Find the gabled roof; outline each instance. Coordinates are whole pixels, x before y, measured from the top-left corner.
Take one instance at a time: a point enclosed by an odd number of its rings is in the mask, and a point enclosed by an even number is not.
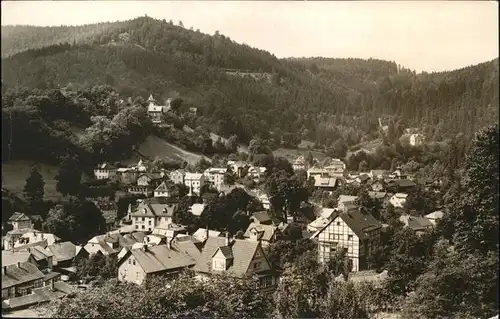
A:
[[[401,193],[397,193],[393,195],[397,198],[399,198],[406,199],[408,195],[409,194]]]
[[[366,239],[367,237],[366,233],[380,228],[382,227],[382,224],[371,215],[361,213],[358,208],[353,208],[339,214],[338,217],[332,219],[321,229],[316,232],[312,237],[315,237],[322,232],[334,221],[338,218],[341,218],[347,225],[356,235],[360,240]]]
[[[195,203],[190,208],[191,213],[196,216],[200,216],[203,212],[206,206],[205,204]]]
[[[259,221],[261,223],[271,222],[272,220],[268,213],[265,211],[261,211],[263,212],[256,212],[252,214],[252,218],[253,217]]]
[[[23,263],[28,261],[31,255],[28,251],[17,251],[12,252],[11,250],[2,250],[2,266],[17,265],[18,261],[19,262]]]
[[[168,188],[165,181],[161,181],[163,182],[155,189],[155,192],[168,192]]]
[[[185,180],[198,180],[202,178],[203,176],[203,174],[201,173],[189,173],[189,172],[185,174]]]
[[[143,270],[147,273],[152,273],[164,271],[193,266],[195,264],[195,260],[188,255],[180,252],[174,249],[170,249],[165,245],[150,246],[152,247],[133,249],[126,254],[131,254],[137,261]],[[120,262],[121,263],[128,258],[123,258]]]
[[[199,229],[195,231],[192,235],[192,238],[200,242],[202,242],[206,240],[207,238],[207,232],[206,228],[199,228]],[[214,238],[218,237],[221,233],[220,231],[210,230],[208,230],[208,237],[210,238]]]
[[[115,166],[110,164],[106,162],[103,163],[98,166],[98,169],[104,170],[105,169],[109,170],[113,170],[117,168]]]
[[[30,221],[31,219],[24,213],[19,212],[15,212],[9,219],[9,221],[13,222],[26,221]]]
[[[17,267],[17,264],[15,265],[6,266],[6,272],[2,276],[2,289],[8,288],[17,285],[43,278],[44,275],[36,266],[29,262],[24,262],[20,264],[20,267]]]
[[[371,198],[382,199],[386,197],[387,195],[387,193],[385,192],[379,192],[369,191],[368,194]]]
[[[397,180],[392,180],[387,183],[391,186],[404,187],[412,187],[416,186],[415,182],[409,179],[395,179]]]
[[[417,216],[402,215],[399,220],[405,224],[405,226],[415,231],[424,230],[433,227],[432,223],[426,218],[425,217]]]
[[[251,223],[248,227],[244,234],[244,237],[248,238],[252,236],[251,232],[254,230],[261,234],[258,237],[258,239],[266,241],[270,241],[275,233],[277,229],[277,227],[273,225],[267,225],[261,224]]]
[[[130,215],[134,217],[140,216],[139,217],[143,216],[148,217],[173,217],[174,213],[177,208],[177,204],[166,204],[151,200],[147,200],[140,202],[135,211]]]
[[[67,241],[66,242],[56,243],[47,247],[52,253],[56,261],[59,262],[70,260],[71,260],[75,257],[76,257],[81,248],[80,246],[78,250],[77,248],[78,247],[71,242]]]
[[[232,251],[232,247],[230,246],[221,246],[223,247],[219,247],[219,249],[215,251],[215,252],[212,256],[212,258],[220,251],[224,256],[227,259],[234,259],[234,256]]]
[[[231,245],[233,256],[233,261],[224,273],[232,276],[241,277],[247,274],[252,260],[258,248],[260,248],[260,243],[257,241],[243,240],[235,239]],[[225,238],[209,238],[203,247],[201,255],[193,269],[195,272],[210,273],[218,273],[217,271],[211,270],[212,258],[216,251],[221,247],[227,246]]]
[[[49,249],[43,248],[39,246],[34,246],[36,247],[29,248],[29,251],[33,256],[36,261],[38,261],[50,258],[51,257],[53,257],[53,254]]]
[[[444,214],[443,211],[439,210],[437,211],[435,211],[424,216],[425,217],[429,219],[438,219],[442,218]]]
[[[191,239],[191,236],[187,235],[184,237],[178,235],[172,242],[171,244],[172,248],[176,249],[176,250],[189,256],[195,260],[199,260],[198,259],[201,255],[200,251],[196,246]]]
[[[15,247],[14,246],[14,251],[18,251],[27,250],[28,248],[39,247],[46,248],[48,244],[46,239],[44,239],[44,240],[28,244]]]
[[[334,214],[335,210],[334,208],[328,208],[322,207],[320,216],[324,218],[329,218]]]
[[[337,179],[332,177],[323,177],[315,176],[315,182],[314,186],[317,187],[335,187],[337,183]]]

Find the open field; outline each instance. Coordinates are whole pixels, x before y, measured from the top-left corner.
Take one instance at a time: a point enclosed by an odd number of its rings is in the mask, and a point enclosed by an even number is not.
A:
[[[15,161],[11,161],[2,164],[2,187],[7,189],[22,197],[23,190],[26,178],[29,176],[30,169],[36,163],[33,161],[25,161],[17,160]],[[56,190],[56,182],[54,178],[57,173],[58,168],[55,166],[43,164],[39,164],[40,170],[45,182],[45,199],[52,200],[60,198],[60,194]]]
[[[158,156],[159,158],[164,159],[187,161],[190,164],[196,164],[203,156],[206,160],[211,161],[208,157],[198,154],[187,151],[180,148],[158,137],[151,135],[141,144],[138,150],[141,154],[151,159],[153,159]],[[122,163],[127,164],[132,164],[137,163],[140,158],[141,157],[137,154],[126,160]]]
[[[312,153],[313,157],[318,159],[320,162],[327,156],[322,152],[305,149],[290,149],[280,148],[274,151],[273,150],[273,155],[283,157],[289,160],[289,161],[293,161],[297,156],[302,155],[305,157],[310,152]]]

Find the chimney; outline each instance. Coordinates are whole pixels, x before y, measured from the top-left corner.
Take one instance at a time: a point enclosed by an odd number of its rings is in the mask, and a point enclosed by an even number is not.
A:
[[[6,274],[7,266],[3,266],[2,269],[2,275],[5,275]]]
[[[55,290],[54,285],[54,280],[53,278],[50,282],[50,286],[52,291],[54,291]]]
[[[228,246],[229,246],[230,242],[230,239],[229,234],[230,233],[226,232],[225,245]]]
[[[206,239],[210,238],[209,237],[209,228],[207,224],[206,231]]]
[[[21,262],[17,262],[17,267],[20,268],[21,266]]]

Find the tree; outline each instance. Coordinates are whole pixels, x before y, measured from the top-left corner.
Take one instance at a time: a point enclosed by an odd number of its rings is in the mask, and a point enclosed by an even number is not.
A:
[[[30,202],[34,202],[41,203],[43,200],[45,183],[42,176],[39,171],[39,167],[35,166],[31,168],[30,174],[27,179],[23,191],[25,199],[26,197]]]
[[[499,131],[498,126],[492,126],[484,129],[477,133],[467,157],[465,166],[466,172],[463,188],[465,192],[457,203],[450,208],[451,218],[454,222],[455,230],[453,241],[459,250],[466,252],[473,252],[477,250],[485,254],[490,251],[498,252],[498,240],[499,232],[498,228],[499,218],[498,212],[499,198],[499,174],[498,170],[499,152]]]
[[[78,170],[79,164],[75,157],[67,156],[62,159],[62,161],[58,173],[55,177],[55,179],[57,182],[56,186],[56,190],[64,196],[71,195],[76,195],[80,192],[81,188],[81,171]]]
[[[180,98],[174,98],[170,103],[171,109],[174,113],[178,113],[183,103],[183,100]]]
[[[314,164],[314,158],[311,152],[308,152],[306,159],[306,163],[307,162],[309,166],[313,166]]]
[[[369,165],[367,161],[365,160],[364,160],[360,162],[358,167],[358,171],[361,172],[367,172],[369,168]]]

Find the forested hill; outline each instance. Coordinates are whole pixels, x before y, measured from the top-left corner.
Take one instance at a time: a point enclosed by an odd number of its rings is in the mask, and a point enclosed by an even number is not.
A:
[[[307,59],[278,59],[270,53],[237,43],[221,34],[208,35],[168,22],[142,17],[133,20],[76,27],[53,27],[47,28],[23,26],[2,27],[2,88],[7,95],[6,104],[22,102],[15,99],[22,87],[44,89],[70,86],[76,90],[103,84],[113,87],[123,98],[141,96],[146,99],[151,92],[160,101],[170,97],[181,97],[184,102],[183,107],[198,107],[197,126],[206,126],[216,133],[225,137],[236,134],[241,142],[247,143],[257,135],[275,145],[297,145],[301,139],[312,140],[322,147],[357,144],[364,139],[374,139],[380,137],[378,118],[391,127],[392,141],[407,127],[417,127],[431,140],[442,140],[463,132],[469,137],[481,127],[498,119],[498,60],[455,71],[435,74],[416,74],[391,62],[376,60],[311,58]],[[237,70],[267,75],[262,78],[243,77]]]

